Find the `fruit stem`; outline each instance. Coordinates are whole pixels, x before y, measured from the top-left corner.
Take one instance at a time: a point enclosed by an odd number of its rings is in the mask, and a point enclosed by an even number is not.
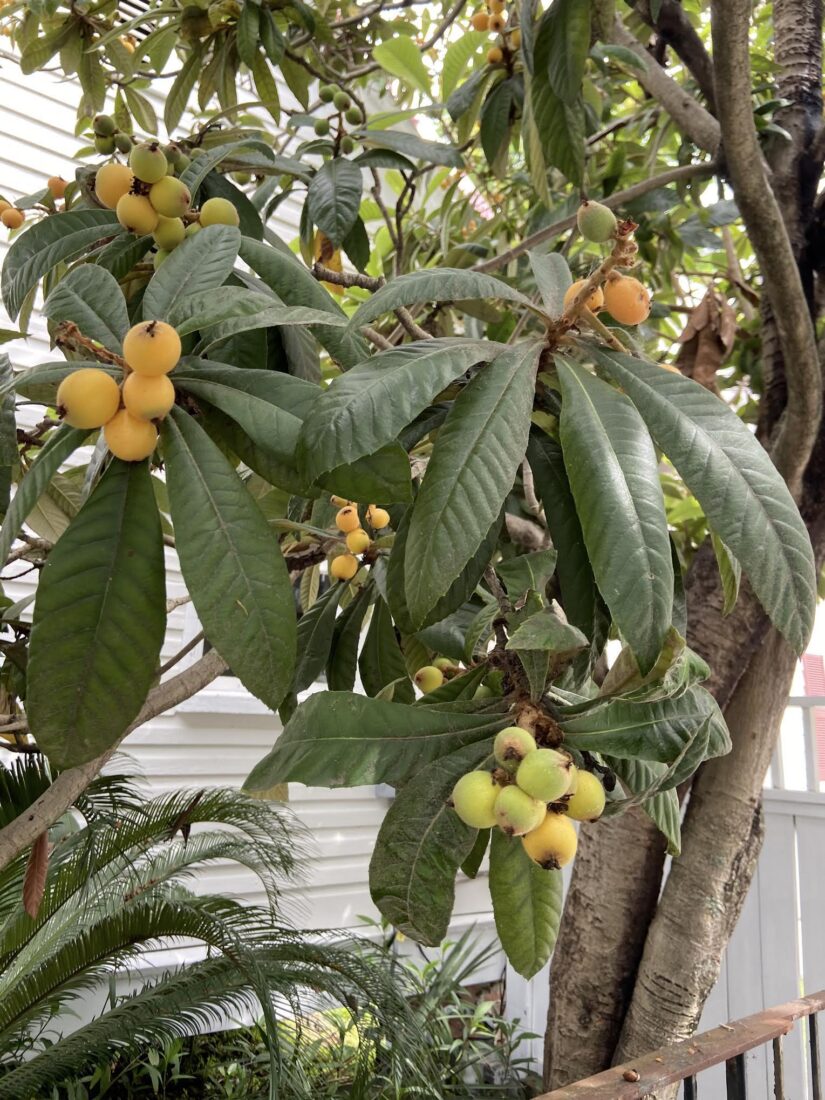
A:
[[[125,371],[128,369],[125,359],[87,338],[80,331],[77,325],[70,321],[63,321],[58,325],[55,335],[55,345],[61,348],[68,348],[72,350],[82,349],[88,352],[98,361],[116,365]]]

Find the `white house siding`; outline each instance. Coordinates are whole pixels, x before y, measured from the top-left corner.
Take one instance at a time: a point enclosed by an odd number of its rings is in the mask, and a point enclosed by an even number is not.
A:
[[[125,742],[124,750],[132,756],[155,792],[208,783],[240,785],[254,764],[269,750],[280,728],[279,720],[239,687],[238,681],[226,678],[202,692],[199,697],[149,723]],[[304,927],[359,927],[361,916],[379,916],[369,898],[368,865],[375,838],[389,802],[369,787],[335,791],[306,788],[297,784],[290,785],[290,803],[310,832],[306,882],[290,892],[297,921]],[[8,54],[0,54],[0,193],[10,200],[41,189],[51,174],[72,178],[77,162],[71,157],[81,143],[74,135],[77,86],[46,73],[23,76]],[[485,876],[474,881],[464,880],[458,885],[453,932],[477,925],[486,943],[492,936],[492,918]],[[4,346],[15,366],[30,366],[52,356],[43,319],[35,312],[30,323],[31,338]],[[246,896],[251,901],[263,900],[249,877],[224,866],[213,866],[203,871],[203,886]],[[183,606],[170,613],[163,658],[170,657],[193,632],[192,612]],[[287,242],[296,237],[301,204],[292,200],[282,203],[269,225]],[[173,551],[166,550],[168,598],[186,592]],[[5,585],[9,596],[18,599],[30,591],[31,579]],[[503,965],[497,960],[481,977],[497,978]],[[0,261],[8,248],[6,231],[0,232]],[[11,321],[0,311],[0,327],[10,327]],[[291,95],[283,88],[283,101],[288,103]]]

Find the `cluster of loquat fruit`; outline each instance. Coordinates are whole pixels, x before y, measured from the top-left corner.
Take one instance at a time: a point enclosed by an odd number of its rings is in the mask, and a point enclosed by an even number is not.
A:
[[[239,216],[236,207],[227,199],[216,197],[206,200],[197,212],[191,210],[191,193],[183,182],[170,173],[170,167],[181,162],[169,160],[177,146],[162,147],[156,139],[131,145],[128,165],[113,161],[97,169],[94,182],[95,195],[104,206],[115,211],[118,220],[123,227],[136,234],[152,234],[157,248],[153,261],[156,270],[187,236],[192,236],[206,226],[218,224],[239,226]]]
[[[96,368],[81,368],[68,375],[59,385],[56,401],[58,411],[65,422],[76,428],[89,430],[101,428],[108,448],[115,456],[125,461],[139,461],[151,456],[157,444],[158,430],[155,422],[166,416],[175,402],[175,389],[168,375],[180,360],[181,348],[180,338],[172,326],[162,321],[148,320],[134,325],[123,339],[123,354],[128,370],[121,385],[106,371]]]
[[[499,64],[504,61],[505,57],[519,49],[521,42],[521,30],[517,27],[507,30],[508,17],[505,0],[487,0],[487,8],[476,11],[471,17],[470,22],[473,29],[483,32],[489,31],[500,36],[500,43],[491,47],[487,54],[487,62],[492,65]]]
[[[593,773],[576,767],[570,756],[553,748],[539,747],[530,731],[517,726],[512,726],[499,731],[494,742],[494,755],[498,766],[494,771],[476,770],[462,775],[453,789],[451,802],[456,813],[469,826],[479,829],[497,826],[510,836],[520,836],[527,855],[544,869],[560,869],[574,858],[577,847],[577,833],[570,820],[593,822],[601,816],[606,800],[604,786]]]
[[[345,537],[347,552],[336,554],[329,564],[330,575],[340,581],[348,582],[356,575],[360,565],[358,557],[367,551],[371,545],[372,539],[361,523],[357,503],[338,496],[331,496],[331,502],[339,508],[335,518],[335,526]],[[365,514],[367,524],[376,532],[388,527],[390,523],[390,515],[386,510],[374,504],[369,504]]]
[[[342,153],[349,154],[353,152],[355,147],[355,140],[343,131],[345,122],[353,126],[361,126],[365,121],[363,112],[359,106],[353,102],[351,96],[345,89],[330,85],[321,85],[318,94],[322,103],[332,104],[337,114],[338,139],[339,147]],[[330,133],[331,124],[330,117],[321,117],[314,120],[314,131],[317,136],[324,137]]]
[[[646,287],[636,278],[612,271],[608,274],[604,287],[595,287],[584,304],[593,314],[605,309],[619,324],[636,325],[646,320],[650,313],[651,297]],[[577,213],[577,226],[583,237],[590,242],[603,244],[616,238],[618,224],[615,214],[606,205],[587,199],[581,205]],[[572,283],[564,295],[564,310],[568,308],[587,280],[581,279]]]

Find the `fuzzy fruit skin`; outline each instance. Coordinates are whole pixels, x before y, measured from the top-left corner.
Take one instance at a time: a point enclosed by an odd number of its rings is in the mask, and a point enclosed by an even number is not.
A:
[[[166,176],[150,187],[149,200],[159,215],[168,218],[176,218],[181,216],[189,210],[191,203],[191,195],[187,187],[179,180],[171,176]]]
[[[362,528],[356,528],[348,533],[345,540],[348,550],[353,554],[361,554],[368,549],[371,542],[370,536]]]
[[[580,232],[585,239],[594,243],[604,243],[615,234],[617,226],[617,220],[614,213],[606,205],[593,201],[586,200],[581,205],[577,213],[577,224]]]
[[[416,672],[414,679],[416,684],[424,694],[428,694],[438,689],[444,682],[444,676],[442,670],[433,665],[425,665]]]
[[[136,419],[149,421],[165,417],[173,406],[175,399],[175,389],[167,375],[149,377],[132,372],[124,381],[122,389],[122,397],[125,408]]]
[[[485,11],[477,11],[471,16],[470,23],[474,30],[484,32],[489,29],[489,14]]]
[[[319,99],[325,103],[330,103],[333,101],[335,93],[335,87],[331,85],[322,85],[319,89]]]
[[[482,684],[477,687],[472,698],[475,700],[483,700],[495,697],[495,693],[488,685]]]
[[[500,47],[496,46],[490,49],[487,54],[487,62],[492,65],[501,63],[503,60],[503,52]]]
[[[344,135],[341,140],[341,149],[343,153],[348,154],[352,153],[355,148],[355,142],[353,138],[348,135]]]
[[[162,265],[168,258],[171,253],[170,250],[158,249],[153,256],[152,264],[155,271],[159,270]]]
[[[149,320],[141,322],[130,329],[123,341],[123,355],[132,370],[147,377],[155,377],[169,373],[180,359],[181,349],[180,339],[174,328],[165,322]]]
[[[340,111],[344,111],[350,107],[351,103],[351,99],[348,93],[342,90],[339,90],[334,93],[333,102],[336,109]]]
[[[346,121],[352,125],[359,125],[363,122],[364,117],[360,107],[356,105],[353,105],[346,110],[345,116]]]
[[[516,781],[519,787],[531,796],[546,803],[555,801],[568,791],[572,778],[571,768],[572,763],[569,757],[553,749],[542,748],[526,754],[518,767],[516,774]]]
[[[151,422],[134,418],[127,410],[122,409],[104,425],[103,433],[108,449],[117,457],[125,461],[140,461],[149,457],[153,452],[157,444],[158,435],[157,428]]]
[[[597,777],[588,771],[578,770],[576,777],[574,793],[570,797],[566,804],[566,812],[569,817],[575,820],[585,822],[592,822],[597,820],[603,812],[606,800],[604,787]]]
[[[122,226],[133,233],[140,235],[153,233],[158,224],[159,216],[147,197],[131,194],[125,194],[119,200],[116,207],[116,213],[117,219]]]
[[[495,14],[500,14],[506,9],[506,0],[488,0],[487,6],[490,13]]]
[[[516,786],[512,785],[503,788],[496,801],[495,814],[497,824],[509,836],[522,836],[537,828],[543,820],[547,812],[546,806],[542,801],[533,798]]]
[[[333,558],[329,566],[330,573],[335,579],[343,581],[349,581],[354,577],[358,570],[359,566],[358,560],[351,553],[344,553]]]
[[[577,836],[575,828],[566,816],[554,813],[548,813],[540,825],[522,838],[522,844],[529,857],[546,870],[557,870],[570,863],[576,854],[577,844]]]
[[[100,202],[109,209],[115,209],[121,197],[129,193],[134,183],[134,173],[125,165],[117,163],[112,163],[103,166],[96,171],[94,188],[95,193]]]
[[[386,510],[370,504],[367,510],[367,520],[371,527],[376,530],[380,530],[387,527],[390,522],[390,515]]]
[[[155,184],[161,180],[167,175],[168,163],[165,155],[156,142],[143,142],[133,147],[129,157],[129,166],[139,180],[147,184]]]
[[[116,148],[120,153],[125,154],[130,153],[134,143],[130,135],[122,133],[117,133],[114,138]]]
[[[101,427],[116,414],[120,405],[120,392],[116,381],[112,376],[101,370],[94,368],[82,368],[71,373],[61,382],[57,392],[56,402],[57,408],[61,411],[64,421],[73,427],[81,429],[92,429]]]
[[[491,828],[497,824],[494,809],[497,798],[501,789],[495,781],[491,773],[484,771],[473,771],[465,774],[457,781],[452,793],[452,801],[455,811],[464,823],[476,829]]]
[[[171,251],[185,239],[185,227],[181,218],[159,215],[158,225],[153,233],[153,237],[158,247],[167,252]]]
[[[493,13],[489,19],[488,29],[494,33],[501,33],[506,25],[506,13]]]
[[[204,227],[198,221],[192,222],[186,226],[185,235],[187,237],[195,236]]]
[[[621,324],[636,325],[646,320],[650,312],[650,293],[639,280],[628,276],[618,276],[609,280],[605,287],[605,307],[612,317]]]
[[[518,726],[512,726],[499,731],[494,741],[493,750],[497,763],[511,773],[515,773],[519,765],[528,752],[535,751],[537,746],[535,740],[530,732]]]
[[[510,35],[509,42],[511,49],[519,49],[521,44],[521,39],[522,37],[520,28],[514,28]]]
[[[115,152],[116,146],[114,137],[95,136],[94,140],[94,144],[96,152],[102,155],[110,155]]]
[[[48,179],[47,184],[50,192],[55,199],[60,199],[64,198],[66,189],[68,185],[65,180],[58,176],[53,176]]]
[[[114,135],[117,129],[117,125],[114,118],[105,114],[98,114],[93,121],[93,130],[96,136],[109,137]]]
[[[453,660],[447,657],[439,657],[432,661],[433,666],[443,672],[448,671],[456,670],[458,666],[456,664]]]
[[[7,200],[0,199],[0,213],[1,215],[4,211],[12,208],[12,204],[6,201]]]
[[[0,214],[0,220],[5,227],[11,229],[16,229],[23,225],[25,219],[25,215],[23,211],[14,207],[9,207]]]
[[[336,527],[343,533],[348,533],[360,528],[360,517],[359,519],[357,508],[351,505],[347,505],[339,510],[335,518]]]
[[[604,308],[604,294],[601,287],[596,287],[591,293],[585,304],[587,309],[594,313],[599,311]],[[563,306],[566,311],[578,293],[584,285],[585,281],[584,279],[573,282],[564,295]]]
[[[216,224],[232,225],[237,227],[240,221],[238,211],[229,200],[218,197],[214,197],[206,201],[201,208],[199,218],[200,222],[203,227]]]
[[[322,137],[329,134],[330,128],[329,120],[325,118],[319,118],[314,121],[313,128],[316,135]]]

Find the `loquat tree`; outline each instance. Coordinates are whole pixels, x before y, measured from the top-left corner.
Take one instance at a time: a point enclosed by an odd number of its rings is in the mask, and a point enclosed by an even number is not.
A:
[[[796,662],[810,635],[825,541],[821,373],[815,326],[821,315],[821,14],[817,6],[775,0],[752,15],[749,0],[642,0],[614,7],[612,0],[490,1],[488,9],[379,1],[359,9],[293,0],[153,4],[126,22],[112,2],[7,4],[3,22],[24,74],[55,64],[80,85],[76,178],[1,205],[12,240],[2,271],[3,306],[24,332],[39,290],[59,359],[17,373],[3,361],[1,556],[42,565],[31,625],[10,607],[4,618],[2,686],[15,747],[46,754],[56,778],[25,814],[0,831],[0,867],[29,846],[71,804],[130,731],[230,669],[286,726],[246,784],[260,794],[288,781],[333,787],[385,782],[397,790],[371,856],[370,889],[382,914],[409,937],[433,945],[446,934],[457,875],[476,875],[487,853],[495,925],[513,967],[531,977],[553,956],[545,1081],[555,1087],[694,1031],[752,876],[762,836],[760,794]],[[210,650],[190,667],[157,681],[165,625],[164,542],[173,545]],[[66,527],[55,541],[38,536],[36,505],[46,493],[62,497]],[[283,202],[300,203],[299,239],[280,240],[271,219]],[[578,853],[563,918],[559,872]],[[51,410],[34,429],[24,416],[33,401]],[[328,690],[298,696],[323,675]],[[678,857],[662,890],[666,853]],[[622,644],[608,668],[607,640]]]

